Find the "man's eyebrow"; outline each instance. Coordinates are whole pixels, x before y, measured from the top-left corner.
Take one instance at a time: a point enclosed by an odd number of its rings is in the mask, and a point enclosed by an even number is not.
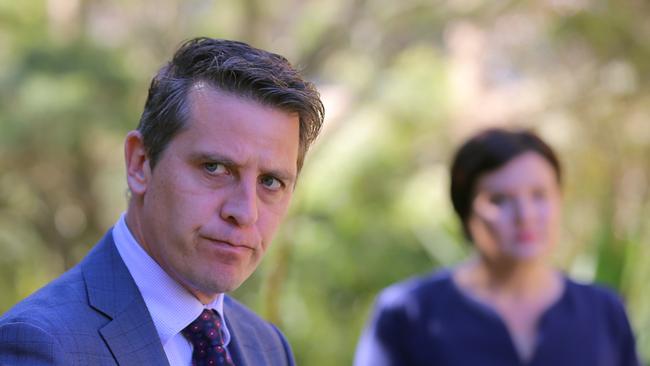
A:
[[[217,162],[225,165],[231,167],[237,167],[242,165],[231,158],[224,155],[218,153],[197,151],[199,152],[190,153],[189,158],[190,160],[196,162]],[[262,175],[269,175],[275,177],[288,183],[293,183],[296,179],[296,175],[287,170],[283,169],[271,169],[263,171]]]
[[[216,162],[221,163],[228,166],[237,166],[241,164],[239,164],[231,158],[221,154],[217,153],[204,152],[198,151],[199,152],[194,152],[189,155],[189,159],[192,161],[199,162],[203,161],[210,162]]]
[[[288,171],[284,170],[276,170],[272,169],[272,170],[267,171],[263,174],[268,175],[278,178],[286,183],[292,184],[296,180],[296,176]]]

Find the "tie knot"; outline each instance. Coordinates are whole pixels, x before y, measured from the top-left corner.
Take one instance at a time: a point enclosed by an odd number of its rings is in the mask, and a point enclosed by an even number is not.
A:
[[[212,310],[204,309],[197,319],[196,319],[185,328],[182,333],[193,345],[196,348],[202,349],[211,346],[223,346],[222,327],[222,322],[219,314]]]
[[[212,310],[204,309],[199,317],[182,330],[182,334],[191,342],[193,347],[192,360],[192,365],[200,366],[203,365],[232,365],[232,361],[224,345],[223,335],[223,324],[220,315]]]

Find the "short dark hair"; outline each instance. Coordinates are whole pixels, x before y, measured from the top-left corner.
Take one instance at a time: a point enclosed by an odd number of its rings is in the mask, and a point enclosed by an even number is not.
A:
[[[558,185],[561,181],[561,169],[559,161],[556,155],[549,145],[533,132],[529,130],[509,130],[498,128],[493,128],[482,131],[470,138],[459,148],[454,157],[451,167],[451,183],[450,190],[453,207],[461,222],[466,239],[472,241],[468,226],[472,203],[475,197],[475,191],[477,182],[481,176],[497,169],[504,165],[514,158],[526,152],[535,152],[548,161],[555,171]]]
[[[298,71],[282,56],[256,48],[242,42],[201,37],[185,41],[176,52],[170,62],[161,68],[151,82],[145,106],[137,129],[143,136],[145,150],[150,162],[151,170],[155,167],[162,153],[174,136],[186,127],[189,116],[187,99],[190,88],[200,82],[205,82],[214,88],[276,108],[292,113],[297,113],[299,117],[299,150],[297,168],[301,169],[308,148],[318,135],[323,122],[324,108],[318,92],[313,84],[304,80]]]

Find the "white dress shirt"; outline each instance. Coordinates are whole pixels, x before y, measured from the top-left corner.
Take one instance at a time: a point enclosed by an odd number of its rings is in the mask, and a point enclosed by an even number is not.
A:
[[[112,231],[113,238],[119,253],[134,280],[142,295],[162,343],[167,358],[172,366],[186,366],[191,365],[192,351],[192,345],[180,332],[199,316],[205,308],[216,310],[223,320],[224,342],[228,346],[231,337],[226,325],[223,310],[224,295],[220,293],[212,303],[204,305],[163,270],[138,243],[126,223],[125,214],[122,214]]]

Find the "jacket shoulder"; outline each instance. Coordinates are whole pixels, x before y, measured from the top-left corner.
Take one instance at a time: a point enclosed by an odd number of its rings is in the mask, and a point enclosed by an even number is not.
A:
[[[84,284],[78,266],[72,269],[17,304],[0,318],[0,364],[19,365],[60,365],[71,364],[64,351],[66,347],[60,342],[67,339],[66,331],[83,308],[87,308]]]
[[[44,330],[54,330],[66,325],[67,319],[66,314],[73,315],[78,313],[79,307],[87,307],[86,292],[85,285],[78,265],[45,286],[15,305],[4,314],[0,319],[0,325],[8,323],[22,323],[31,324]]]
[[[5,365],[64,365],[69,363],[56,337],[47,331],[33,324],[20,321],[9,321],[0,324],[0,364]]]

